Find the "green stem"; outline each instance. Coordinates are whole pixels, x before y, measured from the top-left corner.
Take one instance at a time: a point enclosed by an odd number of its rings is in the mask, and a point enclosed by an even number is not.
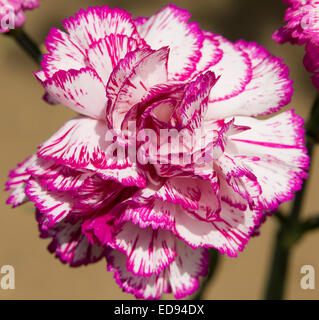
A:
[[[39,48],[35,43],[26,33],[22,28],[18,28],[16,29],[11,30],[5,35],[11,36],[16,42],[39,66],[40,62],[41,64],[42,54]]]
[[[303,233],[302,225],[299,221],[299,218],[301,211],[307,184],[307,180],[305,180],[302,189],[296,193],[290,215],[286,219],[282,220],[279,229],[277,233],[271,267],[267,285],[265,295],[265,299],[274,300],[280,300],[283,298],[287,275],[290,256],[292,248],[296,242],[300,239]],[[307,147],[310,159],[311,160],[313,148],[313,141],[308,138]],[[317,99],[312,108],[316,108],[318,101]]]
[[[196,294],[193,298],[192,300],[202,300],[203,296],[204,293],[207,287],[210,283],[216,273],[216,271],[218,268],[220,257],[220,255],[218,251],[214,249],[211,249],[210,252],[210,263],[207,276],[203,281],[199,289]]]
[[[312,217],[304,221],[301,225],[301,229],[303,233],[314,230],[319,228],[319,214],[318,216]]]
[[[272,264],[268,282],[268,287],[267,285],[265,299],[270,300],[278,299],[282,299],[284,291],[284,287],[287,273],[287,269],[290,256],[290,252],[289,248],[283,245],[284,232],[281,227],[277,234],[275,247],[272,260]]]

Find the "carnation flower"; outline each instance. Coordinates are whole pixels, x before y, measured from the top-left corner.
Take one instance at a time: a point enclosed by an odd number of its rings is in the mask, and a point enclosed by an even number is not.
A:
[[[23,25],[26,19],[25,16],[24,11],[28,10],[32,10],[38,7],[40,0],[0,0],[0,33],[5,33],[12,29],[20,27]]]
[[[35,204],[41,237],[53,239],[48,249],[64,262],[74,266],[92,263],[106,256],[108,270],[113,272],[117,283],[125,291],[143,299],[157,299],[164,293],[172,292],[176,298],[182,298],[197,291],[200,276],[206,275],[208,264],[208,248],[213,248],[234,258],[242,251],[265,214],[275,211],[280,203],[292,199],[294,192],[300,189],[308,164],[304,140],[303,120],[291,110],[263,120],[255,117],[274,113],[289,103],[293,92],[288,69],[282,62],[256,43],[241,41],[233,43],[219,35],[200,30],[197,24],[188,22],[189,12],[170,5],[149,18],[133,18],[124,10],[101,7],[89,8],[62,22],[67,32],[52,28],[47,38],[46,45],[48,52],[42,59],[42,70],[36,72],[36,77],[52,98],[80,114],[70,121],[40,146],[37,153],[31,156],[10,173],[7,189],[13,191],[7,202],[15,207],[29,200]]]

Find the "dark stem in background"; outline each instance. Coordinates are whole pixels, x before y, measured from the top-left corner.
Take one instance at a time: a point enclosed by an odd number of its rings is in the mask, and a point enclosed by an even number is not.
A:
[[[303,226],[299,219],[308,180],[304,180],[302,189],[296,193],[292,208],[290,214],[283,220],[281,222],[277,235],[274,247],[274,251],[269,274],[265,295],[265,299],[274,300],[280,300],[283,298],[289,263],[292,248],[302,235],[304,231]],[[312,139],[309,136],[307,144],[308,153],[311,161],[314,143]],[[309,124],[314,121],[312,116],[315,110],[318,106],[318,99],[315,100],[312,111],[307,127],[307,133],[309,133]],[[309,165],[309,171],[310,169],[310,163]]]
[[[5,35],[11,36],[24,51],[36,62],[36,64],[40,65],[42,57],[42,54],[39,48],[35,43],[26,33],[22,28],[19,28],[11,30]]]
[[[210,249],[209,253],[210,257],[210,262],[207,276],[203,281],[200,287],[197,292],[194,296],[192,300],[202,300],[203,295],[207,287],[210,283],[211,280],[213,279],[219,264],[220,255],[218,251],[214,249]]]

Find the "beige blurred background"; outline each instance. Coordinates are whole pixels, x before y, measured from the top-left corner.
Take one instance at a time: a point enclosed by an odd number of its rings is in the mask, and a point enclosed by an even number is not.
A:
[[[284,12],[284,7],[280,0],[196,0],[174,1],[124,0],[111,1],[69,0],[43,0],[40,9],[27,13],[28,22],[25,27],[38,43],[42,43],[51,27],[60,27],[62,19],[74,14],[78,9],[96,5],[106,4],[112,7],[116,6],[126,9],[134,15],[151,15],[165,5],[172,2],[191,11],[193,21],[198,21],[201,28],[220,33],[232,40],[243,39],[256,41],[275,54],[283,58],[290,68],[295,88],[295,95],[289,108],[295,108],[300,115],[307,117],[311,105],[316,93],[302,65],[303,48],[288,45],[278,46],[271,38],[271,34],[281,25]],[[87,267],[73,268],[64,265],[46,250],[49,240],[39,239],[32,204],[27,204],[14,210],[4,204],[8,193],[1,191],[0,206],[0,267],[7,264],[14,266],[16,274],[16,290],[0,290],[0,299],[133,299],[132,295],[123,294],[113,279],[113,274],[105,272],[105,260]],[[1,107],[0,128],[1,132],[0,185],[4,185],[8,172],[35,150],[38,145],[52,135],[64,122],[72,117],[73,113],[63,106],[53,107],[45,104],[41,99],[43,91],[31,72],[36,70],[35,64],[17,46],[12,39],[0,35],[0,103]],[[266,273],[269,267],[275,231],[277,227],[275,219],[270,218],[262,228],[261,236],[252,239],[244,252],[234,259],[223,257],[215,279],[205,294],[205,299],[261,299],[263,295]],[[319,230],[306,236],[295,248],[291,261],[286,291],[286,299],[319,299],[319,282],[316,278],[316,290],[304,290],[300,289],[300,267],[307,264],[313,265],[319,278]],[[319,211],[319,199],[318,195],[319,181],[319,155],[317,147],[314,153],[313,169],[302,214],[303,218]],[[290,208],[288,203],[283,209]]]

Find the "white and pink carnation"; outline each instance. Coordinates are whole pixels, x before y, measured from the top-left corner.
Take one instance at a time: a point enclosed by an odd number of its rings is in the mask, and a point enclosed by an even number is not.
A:
[[[10,173],[7,189],[13,191],[7,202],[15,207],[29,200],[35,203],[41,236],[52,239],[49,249],[64,262],[74,266],[91,263],[104,257],[118,284],[125,291],[143,299],[158,299],[162,294],[172,292],[176,298],[182,298],[195,292],[199,285],[199,277],[206,274],[209,261],[207,249],[212,248],[231,257],[236,257],[245,247],[264,215],[276,210],[281,202],[292,199],[295,191],[300,190],[308,165],[308,158],[304,143],[303,120],[291,110],[261,120],[256,117],[273,114],[290,102],[293,91],[288,69],[282,62],[256,43],[241,41],[233,43],[219,35],[200,30],[197,24],[188,22],[190,14],[171,4],[149,18],[133,18],[124,10],[101,7],[89,8],[62,22],[66,32],[55,29],[50,30],[46,43],[48,53],[43,56],[42,69],[35,74],[37,78],[51,98],[79,113],[78,117],[68,121],[31,156]]]
[[[21,27],[25,23],[26,19],[24,12],[28,10],[32,10],[38,7],[41,0],[0,0],[0,33],[5,33],[15,28]]]

